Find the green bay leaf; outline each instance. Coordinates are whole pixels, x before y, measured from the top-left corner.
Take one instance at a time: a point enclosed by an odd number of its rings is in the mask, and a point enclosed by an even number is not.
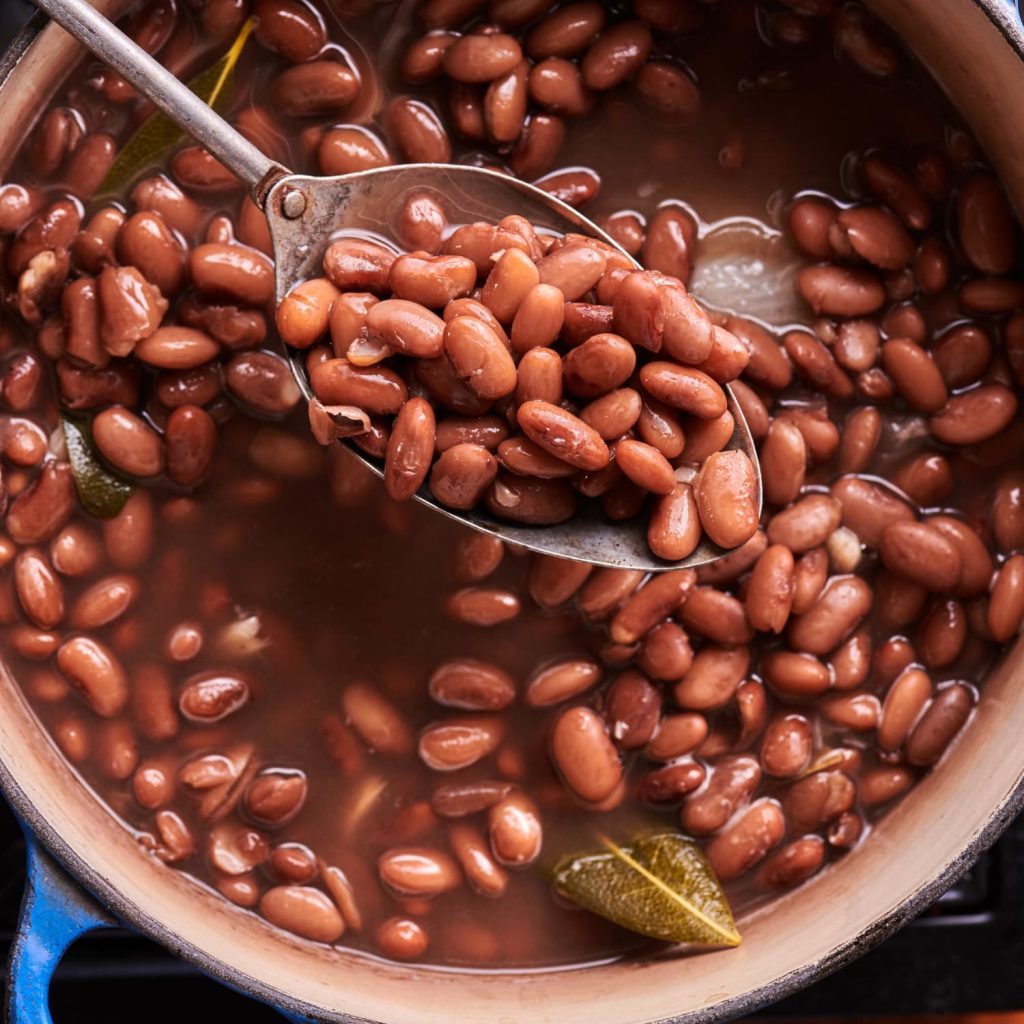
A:
[[[142,124],[120,150],[98,191],[98,195],[106,195],[117,191],[129,183],[144,170],[160,162],[165,155],[185,134],[179,126],[162,112],[157,111]],[[213,109],[222,112],[230,105],[235,67],[255,24],[251,17],[245,22],[231,47],[220,59],[197,75],[187,83],[189,89]]]
[[[62,416],[62,424],[69,461],[81,505],[88,514],[97,518],[108,519],[115,517],[121,510],[134,490],[132,485],[107,471],[97,459],[92,449],[91,438],[85,425],[67,416]]]
[[[643,836],[627,846],[619,846],[606,837],[601,837],[605,849],[565,858],[555,868],[552,882],[557,891],[583,907],[627,929],[668,942],[735,947],[740,941],[733,914],[719,883],[698,845],[692,840],[675,832]]]

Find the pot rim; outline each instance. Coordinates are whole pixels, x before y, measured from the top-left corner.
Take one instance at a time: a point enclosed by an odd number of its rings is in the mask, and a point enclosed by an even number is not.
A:
[[[788,996],[829,975],[870,950],[929,907],[989,849],[1024,808],[1024,773],[955,857],[870,926],[853,935],[821,957],[759,987],[736,996],[727,997],[709,1008],[694,1008],[651,1024],[714,1024],[748,1014]],[[124,896],[112,879],[88,865],[53,827],[23,789],[6,762],[0,759],[0,790],[17,813],[56,861],[92,896],[119,919],[221,983],[294,1016],[314,1020],[324,1009],[295,997],[200,950],[128,897]],[[1024,23],[1014,0],[969,0],[998,31],[1005,44],[1024,62]],[[37,10],[0,57],[0,89],[50,22],[45,13]],[[332,1018],[350,1024],[374,1024],[365,1018],[335,1012]]]

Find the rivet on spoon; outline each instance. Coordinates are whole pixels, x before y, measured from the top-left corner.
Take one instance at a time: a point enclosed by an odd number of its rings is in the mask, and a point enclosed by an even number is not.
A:
[[[305,195],[299,190],[295,189],[291,189],[283,196],[281,209],[285,217],[292,220],[297,219],[302,216],[306,209],[307,204]]]

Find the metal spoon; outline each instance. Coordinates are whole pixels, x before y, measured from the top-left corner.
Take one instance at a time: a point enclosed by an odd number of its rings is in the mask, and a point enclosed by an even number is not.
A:
[[[451,221],[497,220],[513,211],[537,225],[558,233],[579,232],[615,244],[609,236],[574,209],[533,186],[500,173],[468,166],[423,164],[394,166],[330,178],[296,175],[268,158],[84,0],[34,0],[36,5],[130,83],[213,154],[245,184],[268,219],[274,250],[278,302],[297,284],[320,273],[322,257],[333,236],[340,232],[379,231],[411,190],[433,190],[443,199]],[[416,499],[449,518],[534,551],[603,566],[655,571],[708,564],[727,553],[705,539],[690,556],[678,563],[666,563],[649,552],[643,522],[610,522],[595,512],[578,514],[566,523],[545,527],[526,527],[499,521],[483,511],[457,513],[439,504],[424,487]],[[744,451],[754,464],[758,479],[757,500],[761,506],[760,468],[750,430],[730,388],[726,387],[729,408],[737,424],[729,446]],[[291,356],[292,370],[307,401],[313,397],[302,358]],[[350,451],[380,477],[382,465],[350,445]]]

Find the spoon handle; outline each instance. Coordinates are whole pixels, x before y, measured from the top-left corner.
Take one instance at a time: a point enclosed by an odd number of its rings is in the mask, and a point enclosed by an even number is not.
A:
[[[239,133],[173,75],[84,0],[32,0],[36,5],[99,58],[119,73],[191,136],[207,148],[246,185],[261,208],[272,185],[289,172],[271,160]]]

